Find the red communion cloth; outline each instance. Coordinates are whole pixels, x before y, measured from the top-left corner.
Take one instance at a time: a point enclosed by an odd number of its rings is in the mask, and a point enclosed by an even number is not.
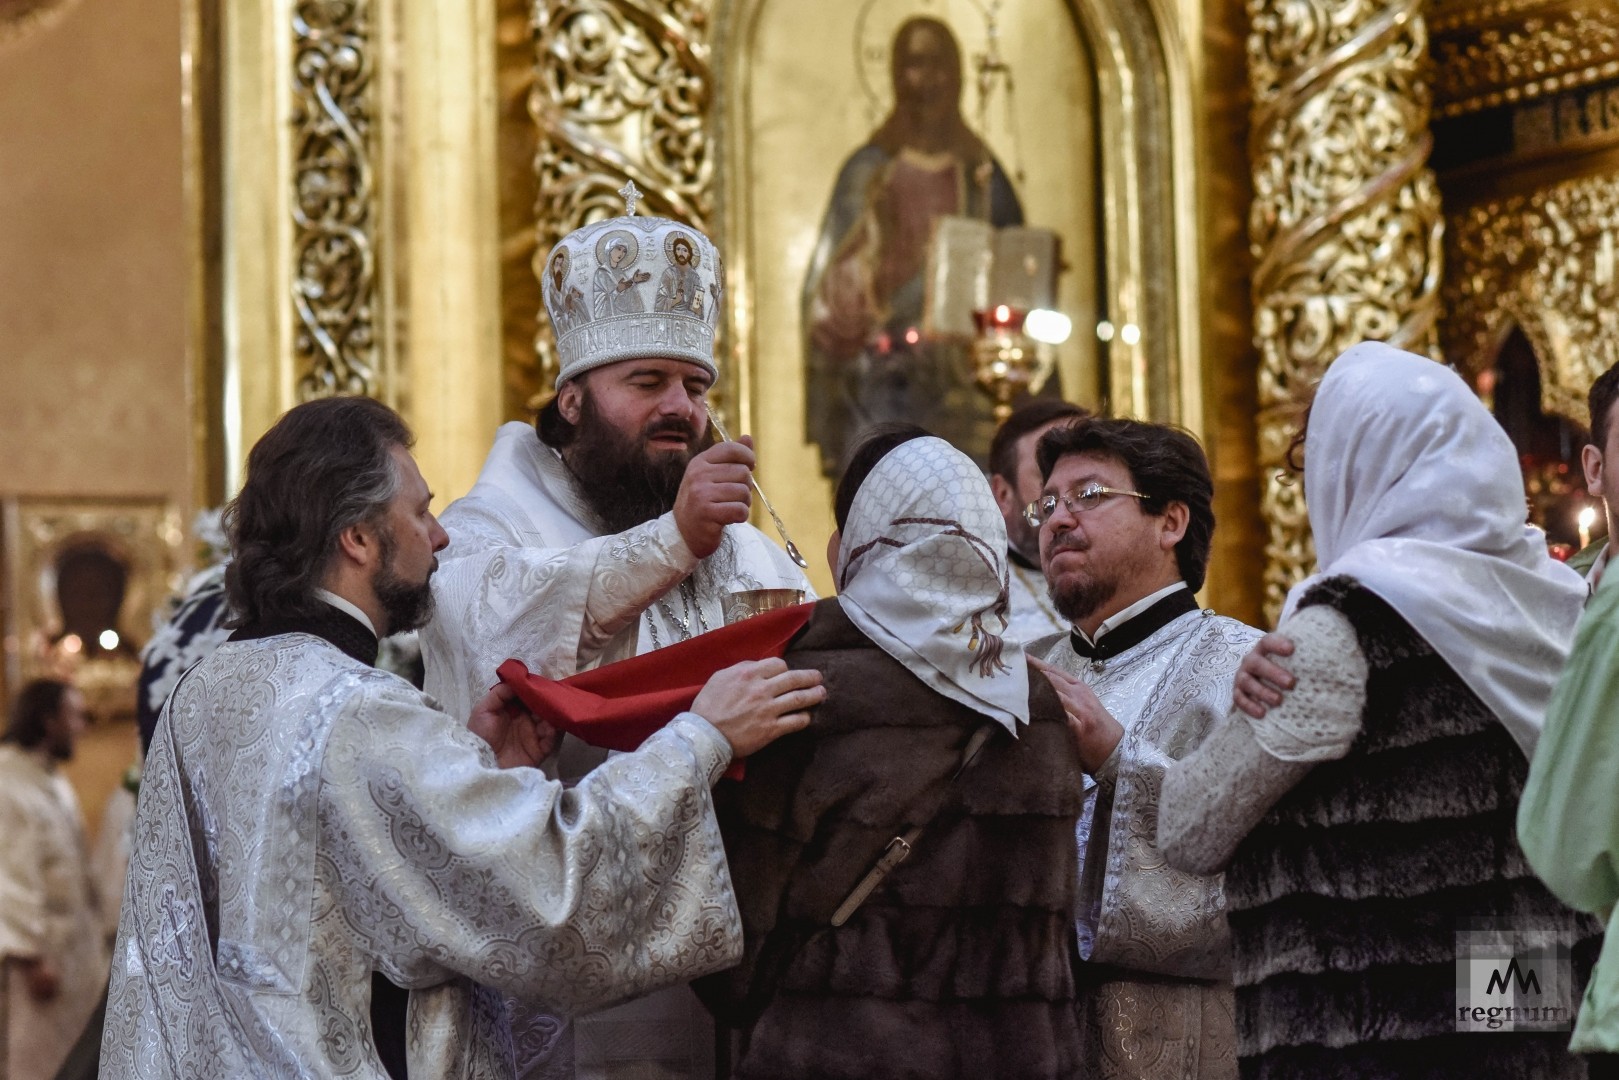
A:
[[[680,712],[687,710],[712,674],[737,663],[783,656],[790,642],[808,622],[815,605],[803,604],[771,611],[657,650],[556,681],[530,673],[522,662],[512,658],[501,664],[496,673],[537,717],[591,745],[612,750],[631,751]],[[741,763],[734,761],[726,776],[741,778]]]

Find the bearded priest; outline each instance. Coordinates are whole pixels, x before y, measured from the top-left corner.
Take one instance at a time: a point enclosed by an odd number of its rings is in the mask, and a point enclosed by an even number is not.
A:
[[[728,593],[763,588],[811,591],[806,578],[778,546],[748,524],[752,444],[708,440],[707,395],[717,375],[713,346],[724,280],[719,254],[704,235],[678,222],[634,214],[638,191],[627,185],[625,215],[585,226],[563,238],[548,254],[542,283],[561,363],[555,394],[534,425],[504,424],[472,490],[449,507],[441,520],[451,539],[433,583],[440,616],[421,632],[427,688],[453,715],[465,715],[493,682],[501,662],[517,657],[535,674],[557,679],[682,640],[724,624],[722,601]],[[711,1073],[712,1026],[690,990],[680,987],[569,1026],[547,1016],[520,1017],[516,1034],[520,1073],[550,1077],[695,1076]],[[603,755],[568,739],[559,758],[563,777],[580,775],[602,761]]]
[[[740,923],[708,789],[730,762],[803,725],[822,695],[813,676],[772,660],[718,672],[691,705],[635,752],[608,762],[571,790],[538,771],[556,733],[509,708],[511,693],[492,690],[470,714],[450,715],[400,677],[373,669],[380,637],[418,627],[433,608],[429,581],[446,538],[430,509],[431,493],[409,452],[411,433],[396,413],[367,397],[333,397],[294,407],[253,447],[243,489],[226,513],[233,555],[225,576],[229,607],[240,621],[230,639],[182,677],[158,721],[143,778],[102,1042],[101,1077],[337,1077],[380,1080],[389,1075],[379,1033],[400,1031],[399,1055],[410,1077],[512,1077],[505,997],[585,1010],[726,967],[741,955]],[[402,1023],[372,1026],[368,1021],[376,975],[409,990]]]

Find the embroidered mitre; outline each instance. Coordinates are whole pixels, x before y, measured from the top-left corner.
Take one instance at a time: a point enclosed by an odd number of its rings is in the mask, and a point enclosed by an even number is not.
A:
[[[652,357],[676,359],[696,364],[716,376],[714,337],[724,290],[724,271],[716,248],[700,231],[669,219],[634,216],[632,196],[626,196],[632,213],[582,226],[557,243],[547,257],[542,275],[544,300],[555,331],[560,365],[556,386],[593,369],[626,360]]]

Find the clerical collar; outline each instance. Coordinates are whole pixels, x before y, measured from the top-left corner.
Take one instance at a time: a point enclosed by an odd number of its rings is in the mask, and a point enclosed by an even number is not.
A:
[[[270,617],[242,626],[230,635],[229,641],[255,640],[291,633],[305,633],[321,638],[351,658],[368,666],[375,666],[378,653],[378,639],[364,613],[342,598],[328,594],[320,596],[320,610],[303,616]],[[340,606],[333,599],[342,601]]]
[[[378,636],[374,624],[366,613],[355,604],[343,597],[326,589],[317,587],[314,592],[317,597],[360,622],[370,631],[373,637]]]
[[[1070,633],[1072,648],[1081,657],[1098,660],[1110,659],[1141,643],[1158,630],[1183,615],[1198,609],[1195,594],[1182,582],[1177,582],[1138,601],[1105,620],[1098,628],[1097,638],[1094,642],[1075,626]]]
[[[1008,545],[1008,558],[1010,563],[1026,570],[1037,571],[1041,569],[1038,565],[1026,557],[1014,547]]]

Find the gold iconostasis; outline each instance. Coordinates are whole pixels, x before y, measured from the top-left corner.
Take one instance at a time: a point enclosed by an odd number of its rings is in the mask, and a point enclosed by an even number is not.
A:
[[[399,0],[187,0],[188,154],[195,279],[191,325],[200,503],[228,493],[250,441],[297,399],[329,392],[373,393],[406,411],[441,503],[470,487],[497,422],[528,417],[555,377],[539,284],[550,244],[581,223],[621,213],[626,180],[645,194],[642,212],[681,219],[713,236],[725,260],[718,403],[733,429],[755,435],[762,483],[806,551],[830,534],[829,477],[853,432],[875,419],[916,418],[981,454],[994,418],[983,337],[1000,332],[1054,392],[1092,408],[1182,424],[1205,440],[1217,476],[1219,528],[1207,601],[1236,616],[1262,622],[1312,560],[1300,486],[1280,475],[1287,440],[1315,379],[1348,344],[1375,337],[1447,360],[1501,407],[1554,540],[1581,498],[1573,463],[1590,379],[1619,357],[1613,272],[1619,180],[1619,11],[1600,0],[1019,0],[571,0],[418,6]],[[1067,333],[1035,333],[1034,310],[1065,324]]]
[[[803,551],[820,552],[831,529],[829,470],[862,422],[921,418],[980,454],[998,401],[1028,381],[1091,408],[1185,425],[1205,442],[1215,475],[1218,526],[1205,603],[1260,625],[1313,561],[1301,485],[1281,467],[1302,406],[1329,361],[1357,340],[1385,339],[1455,365],[1516,441],[1531,515],[1561,552],[1601,531],[1577,464],[1591,380],[1619,360],[1619,5],[1609,0],[211,0],[0,0],[0,462],[0,695],[45,671],[77,677],[101,719],[69,768],[92,824],[133,756],[136,655],[201,556],[183,526],[233,493],[249,446],[289,406],[327,392],[370,393],[406,413],[439,509],[471,486],[499,423],[529,418],[555,378],[541,285],[547,251],[572,228],[621,212],[626,181],[645,194],[641,210],[702,228],[725,256],[717,405],[728,430],[756,437],[762,483]]]

